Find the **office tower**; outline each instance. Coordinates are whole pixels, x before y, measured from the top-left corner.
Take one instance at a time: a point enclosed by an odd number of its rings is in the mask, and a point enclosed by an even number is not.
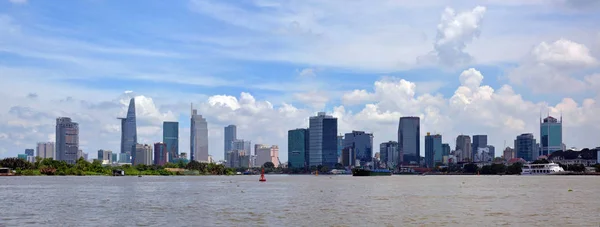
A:
[[[167,155],[166,159],[170,161],[174,160],[179,156],[179,152],[178,148],[179,142],[178,140],[179,136],[179,123],[177,122],[163,122],[163,142],[166,146]]]
[[[118,161],[115,158],[113,161],[113,152],[110,150],[105,150],[102,149],[98,150],[98,160],[102,162],[103,163],[107,164]]]
[[[403,163],[407,163],[418,164],[420,161],[420,117],[401,117],[399,121],[398,134],[398,142],[399,150],[401,157]]]
[[[19,154],[18,153],[17,158],[22,160],[27,161],[27,155],[25,154]]]
[[[545,155],[547,156],[552,153],[556,151],[562,150],[562,116],[560,121],[556,119],[551,116],[549,116],[541,120],[540,118],[540,146],[541,144],[540,154],[536,155]]]
[[[38,142],[37,147],[37,157],[46,158],[55,158],[55,143],[53,142]]]
[[[121,163],[131,163],[131,156],[127,153],[119,153],[119,157],[118,162]]]
[[[435,163],[442,162],[442,136],[438,134],[434,135],[430,135],[429,131],[425,137],[425,163],[428,168],[433,168],[435,167]]]
[[[262,144],[257,144],[255,147],[256,159],[256,163],[254,163],[258,166],[262,166],[267,162],[271,162],[277,167],[279,166],[278,157],[278,152],[279,150],[277,145],[270,146]]]
[[[344,136],[342,135],[338,135],[337,140],[337,153],[338,163],[339,163],[343,162],[341,160],[342,150],[344,146],[343,147],[343,142]]]
[[[83,152],[80,148],[80,150],[78,150],[77,155],[77,160],[78,160],[83,157]]]
[[[83,159],[87,161],[88,159],[88,153],[84,152],[82,154]]]
[[[352,147],[356,155],[356,159],[360,161],[360,165],[363,166],[367,164],[372,162],[373,152],[373,133],[366,133],[363,131],[353,131],[350,133],[346,133],[344,137],[343,143],[344,147]]]
[[[493,160],[495,157],[495,147],[491,145],[488,145],[487,147],[489,151],[489,155],[491,160],[488,161],[493,161]]]
[[[342,151],[342,165],[346,167],[351,167],[356,166],[356,156],[354,151],[352,147],[344,147]]]
[[[201,116],[203,115],[198,115],[196,109],[192,109],[191,121],[190,148],[190,154],[191,160],[195,161],[204,162],[208,162],[208,134],[207,123],[206,119]]]
[[[533,161],[537,156],[538,148],[537,150],[536,141],[532,133],[526,133],[518,136],[517,137],[514,141],[514,151],[517,158],[522,158],[527,161]]]
[[[384,163],[386,163],[385,164],[387,168],[396,168],[400,163],[399,150],[398,143],[395,141],[389,141],[380,144],[380,161]]]
[[[308,168],[308,154],[309,142],[308,129],[298,128],[300,129],[288,130],[288,168]]]
[[[473,160],[471,160],[472,154],[472,149],[471,140],[470,136],[466,135],[459,135],[456,140],[455,156],[456,154],[459,163],[460,162],[469,162]]]
[[[237,127],[234,125],[229,125],[225,127],[224,128],[224,156],[226,161],[227,159],[227,154],[231,149],[232,151],[232,142],[237,139]]]
[[[131,97],[128,109],[127,114],[125,118],[117,118],[121,120],[121,149],[120,154],[128,154],[120,156],[127,159],[123,159],[119,161],[121,162],[128,163],[132,163],[135,158],[135,152],[134,150],[137,143],[137,131],[136,122],[135,99]]]
[[[503,156],[506,161],[509,161],[510,159],[515,158],[514,151],[512,148],[508,147],[507,146],[503,152]]]
[[[55,144],[56,160],[66,161],[69,164],[75,164],[77,159],[77,155],[79,148],[79,132],[78,123],[72,121],[71,118],[65,117],[60,117],[56,119],[56,140]]]
[[[450,155],[450,151],[451,151],[450,147],[448,143],[443,143],[442,146],[442,157],[444,156],[448,156]]]
[[[169,157],[170,152],[168,152],[167,144],[159,142],[154,144],[154,165],[158,165],[161,166],[166,164],[169,160],[170,155]]]
[[[482,160],[485,155],[488,155],[489,151],[487,149],[488,144],[487,143],[487,135],[473,135],[472,138],[471,150],[471,154],[470,159],[474,162],[483,162],[486,160]],[[481,154],[482,155],[478,155],[476,154]],[[478,150],[481,149],[483,150]]]
[[[34,149],[25,149],[25,154],[29,156],[34,156]]]
[[[231,150],[240,150],[245,152],[245,154],[250,155],[251,155],[251,141],[247,141],[242,139],[237,139],[232,141],[230,146],[231,148]],[[258,146],[260,146],[260,144],[255,145]]]
[[[333,170],[337,161],[337,119],[323,112],[319,112],[317,116],[309,117],[309,166],[326,166]]]
[[[148,165],[152,165],[152,148],[150,145],[144,144],[136,144],[135,147],[135,159],[132,160],[134,161],[133,165],[141,165],[139,164]]]

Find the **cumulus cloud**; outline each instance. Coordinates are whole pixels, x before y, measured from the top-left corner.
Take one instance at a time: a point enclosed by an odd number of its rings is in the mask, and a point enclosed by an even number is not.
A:
[[[575,93],[585,91],[588,87],[583,79],[575,76],[577,73],[598,65],[598,61],[592,56],[589,50],[585,45],[564,39],[559,39],[552,43],[541,42],[540,44],[534,47],[519,66],[509,71],[508,76],[509,81],[514,84],[526,86],[536,93],[556,93],[556,91],[560,91],[564,93]]]
[[[418,60],[425,63],[436,63],[442,65],[451,67],[463,65],[470,63],[473,57],[464,51],[467,45],[480,35],[481,31],[481,24],[487,8],[482,6],[478,6],[469,11],[456,13],[454,9],[447,7],[442,14],[440,22],[437,27],[437,33],[434,45],[434,50],[427,55],[419,57]]]

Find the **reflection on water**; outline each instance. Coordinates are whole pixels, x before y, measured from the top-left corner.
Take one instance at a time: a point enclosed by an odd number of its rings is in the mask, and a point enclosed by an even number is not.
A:
[[[600,226],[600,178],[592,176],[567,177],[563,176],[398,176],[367,177],[335,176],[298,176],[268,175],[266,184],[258,182],[258,176],[156,177],[0,177],[0,226],[157,226],[161,225],[174,226],[452,226],[456,225],[479,226]]]

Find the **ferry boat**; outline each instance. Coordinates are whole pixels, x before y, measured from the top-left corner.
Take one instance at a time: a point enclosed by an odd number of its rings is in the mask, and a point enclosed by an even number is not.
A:
[[[543,175],[554,174],[562,172],[566,172],[565,171],[559,164],[553,163],[549,163],[545,164],[524,164],[522,168],[522,172],[521,175]]]
[[[14,173],[8,168],[0,168],[0,176],[14,176]]]
[[[367,169],[356,168],[352,169],[352,175],[355,176],[391,176],[392,174],[392,172],[390,170],[386,169],[376,169],[372,170],[368,169]]]

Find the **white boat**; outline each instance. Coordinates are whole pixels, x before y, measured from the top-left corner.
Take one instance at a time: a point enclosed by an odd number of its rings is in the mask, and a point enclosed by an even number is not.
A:
[[[566,172],[565,171],[559,164],[553,163],[549,163],[545,164],[524,164],[522,168],[522,172],[521,175],[543,175],[554,174],[562,172]]]

